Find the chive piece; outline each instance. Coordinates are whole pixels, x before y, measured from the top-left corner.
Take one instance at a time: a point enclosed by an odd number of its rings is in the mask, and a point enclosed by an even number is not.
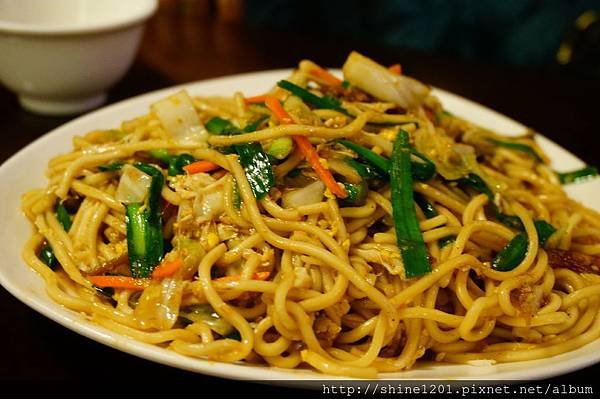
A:
[[[423,162],[415,161],[411,161],[412,172],[413,176],[416,180],[423,181],[429,180],[435,175],[436,171],[435,164],[424,155],[415,150],[415,149],[410,148],[413,155],[421,160]]]
[[[256,199],[260,200],[266,196],[275,183],[275,180],[271,164],[269,159],[258,142],[249,144],[235,145],[236,151],[239,156],[239,161],[244,170],[249,183]]]
[[[437,211],[430,202],[429,202],[421,195],[417,193],[414,193],[414,199],[418,206],[420,207],[424,214],[427,219],[430,219],[436,216],[438,216],[438,212]]]
[[[390,168],[391,164],[389,160],[378,154],[360,145],[348,140],[343,139],[336,142],[339,143],[355,152],[358,156],[376,168],[381,173],[387,176],[390,175]],[[413,178],[419,181],[429,180],[436,172],[435,164],[422,154],[410,147],[411,154],[420,159],[420,161],[414,161],[410,160],[411,166],[411,171]]]
[[[522,262],[526,255],[528,242],[526,235],[523,233],[519,233],[493,258],[492,265],[493,269],[500,271],[509,271],[513,269]]]
[[[282,160],[286,158],[293,149],[293,143],[292,139],[288,136],[282,136],[284,137],[279,137],[271,141],[267,146],[266,150],[267,154],[278,160]]]
[[[265,115],[246,125],[244,129],[243,129],[245,133],[248,133],[256,131],[263,123],[269,119],[270,119],[270,116],[266,115]]]
[[[480,176],[474,173],[469,173],[467,177],[464,177],[457,180],[458,184],[463,185],[469,186],[479,192],[487,195],[490,201],[494,201],[494,195],[490,188],[487,185]]]
[[[103,288],[95,286],[93,286],[97,293],[107,298],[110,303],[113,307],[117,307],[117,301],[113,298],[114,292],[114,288],[108,287]]]
[[[391,163],[389,160],[364,147],[353,142],[348,140],[343,139],[336,141],[339,143],[353,151],[361,158],[376,168],[380,172],[385,175],[389,175]]]
[[[124,163],[125,162],[119,161],[118,161],[103,165],[98,166],[99,171],[112,171],[119,170],[123,167]]]
[[[209,133],[221,135],[221,134],[226,135],[230,135],[239,134],[240,130],[229,121],[218,117],[214,117],[208,121],[205,125],[205,127]]]
[[[437,241],[441,249],[442,248],[448,245],[453,243],[456,239],[456,237],[451,235],[443,238]]]
[[[365,202],[369,192],[368,186],[365,180],[362,180],[359,184],[347,183],[343,183],[344,186],[347,193],[347,197],[341,200],[341,203],[348,206],[362,206]]]
[[[534,224],[538,236],[539,246],[544,247],[548,239],[556,232],[556,228],[552,225],[542,220],[535,220]]]
[[[588,165],[583,168],[576,170],[568,172],[556,172],[560,181],[563,185],[581,182],[589,179],[598,175],[598,169],[594,166]]]
[[[288,91],[294,95],[300,98],[304,101],[320,109],[331,109],[339,111],[347,114],[347,111],[341,107],[341,102],[333,97],[327,96],[320,97],[301,87],[293,83],[286,80],[281,80],[276,84],[280,87]]]
[[[241,336],[238,330],[233,330],[232,332],[224,336],[224,338],[228,339],[232,339],[237,341],[241,341]]]
[[[362,178],[367,180],[376,179],[386,179],[386,175],[381,173],[375,168],[369,164],[363,163],[353,158],[347,158],[346,161],[349,165],[353,167]]]
[[[167,150],[165,149],[156,149],[148,151],[148,154],[152,157],[161,161],[168,164],[172,162],[173,158],[173,156],[169,154]]]
[[[479,192],[487,195],[490,200],[489,206],[494,216],[498,221],[507,226],[516,230],[524,231],[525,229],[520,219],[514,215],[508,215],[500,211],[497,205],[493,202],[494,194],[481,177],[476,174],[472,173],[465,178],[458,179],[458,184],[467,185]],[[556,230],[552,225],[542,220],[536,220],[534,223],[539,239],[540,246],[543,247],[546,241]]]
[[[135,167],[152,177],[147,202],[144,207],[141,203],[130,204],[126,206],[126,218],[128,254],[131,273],[134,278],[148,277],[152,271],[160,262],[164,254],[164,241],[162,231],[161,193],[164,182],[164,178],[161,171],[149,164],[135,163]]]
[[[430,202],[426,200],[423,196],[417,193],[413,193],[416,204],[420,207],[427,219],[433,218],[438,215],[437,211]],[[455,240],[455,236],[450,235],[450,236],[445,237],[438,240],[438,243],[441,248],[451,243]]]
[[[487,139],[497,145],[501,147],[507,148],[512,150],[521,152],[531,156],[538,162],[543,163],[543,160],[540,156],[531,146],[520,143],[517,143],[508,141],[504,141],[492,138]]]
[[[295,168],[288,172],[288,173],[286,176],[290,178],[294,178],[299,176],[302,172],[302,168]]]
[[[65,231],[68,232],[72,225],[72,221],[70,216],[68,212],[62,203],[63,202],[58,202],[56,206],[56,212],[57,218],[60,223]]]
[[[40,250],[39,257],[40,260],[47,265],[50,269],[55,270],[57,265],[57,261],[53,251],[50,245],[46,243]]]
[[[240,163],[244,170],[255,197],[260,200],[266,196],[275,183],[275,180],[271,164],[268,156],[263,150],[260,144],[257,143],[233,144],[232,149],[238,154]],[[214,134],[224,134],[235,135],[243,133],[229,121],[218,117],[213,118],[205,125],[208,131]],[[255,130],[265,121],[270,117],[264,116],[246,126],[243,131],[249,133]]]
[[[183,167],[192,163],[196,161],[195,157],[188,153],[184,153],[174,157],[173,157],[169,163],[168,170],[168,176],[174,176],[184,174],[184,170]]]
[[[342,87],[345,89],[349,89],[351,86],[350,82],[346,80],[343,80],[342,83]]]
[[[411,149],[409,143],[409,134],[401,129],[394,143],[390,174],[391,194],[394,224],[396,229],[397,245],[401,252],[406,277],[410,278],[420,276],[431,271],[426,248],[419,226],[414,206],[411,169]]]

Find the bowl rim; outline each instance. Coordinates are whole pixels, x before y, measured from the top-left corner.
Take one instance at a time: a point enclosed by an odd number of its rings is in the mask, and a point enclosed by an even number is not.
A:
[[[158,0],[141,0],[138,7],[134,9],[131,13],[120,15],[116,18],[112,20],[95,22],[84,25],[75,25],[32,23],[17,22],[0,20],[0,34],[5,33],[33,36],[77,35],[84,34],[98,33],[117,30],[141,23],[154,14],[158,7]]]

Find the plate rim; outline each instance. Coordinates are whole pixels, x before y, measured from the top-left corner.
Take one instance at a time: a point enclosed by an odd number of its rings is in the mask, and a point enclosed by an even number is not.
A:
[[[350,378],[319,373],[309,370],[289,370],[272,367],[220,362],[188,357],[169,350],[141,342],[92,323],[76,312],[58,304],[48,297],[44,300],[28,296],[23,288],[14,284],[0,267],[0,283],[7,291],[21,302],[42,315],[78,334],[112,348],[146,360],[172,367],[216,377],[238,380],[277,381],[275,385],[286,385],[297,386],[320,380],[353,380]],[[119,101],[75,118],[47,132],[20,149],[0,165],[0,179],[8,168],[26,153],[31,151],[47,142],[54,140],[54,136],[70,130],[73,135],[78,133],[73,128],[129,105],[144,104],[148,107],[152,98],[158,98],[185,88],[195,92],[197,86],[223,83],[248,78],[264,79],[268,77],[286,76],[292,69],[283,68],[242,73],[184,83],[140,94]],[[600,352],[595,357],[592,352],[590,355],[528,370],[527,375],[523,378],[521,370],[501,372],[502,380],[536,380],[566,374],[600,362]],[[453,98],[469,107],[476,107],[507,121],[522,129],[527,129],[523,124],[493,109],[457,94],[434,87],[434,94]],[[494,380],[494,374],[457,376],[452,382],[479,380]],[[408,374],[409,370],[404,372],[391,373],[380,373],[379,377],[382,381],[386,379],[403,380],[402,374]],[[559,148],[582,164],[581,159],[567,149],[540,134],[541,139]],[[34,274],[37,279],[42,280],[39,274],[27,266],[25,262],[19,257],[26,271]],[[418,378],[410,377],[405,381],[425,381],[433,378]],[[257,372],[261,374],[261,379],[257,378]]]

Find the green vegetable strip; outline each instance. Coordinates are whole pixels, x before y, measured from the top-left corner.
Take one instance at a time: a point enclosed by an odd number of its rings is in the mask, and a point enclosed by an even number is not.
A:
[[[132,276],[136,278],[144,277],[148,277],[152,271],[160,262],[164,254],[164,241],[162,233],[162,225],[161,192],[164,182],[164,178],[161,171],[154,167],[146,164],[138,163],[133,166],[152,177],[146,205],[139,203],[126,205],[126,220],[129,264]]]
[[[396,138],[392,155],[390,175],[392,208],[398,247],[401,251],[406,277],[410,278],[420,276],[431,271],[426,248],[419,226],[414,206],[410,156],[411,152],[408,133],[401,130]]]
[[[250,123],[246,125],[244,129],[243,129],[245,133],[248,133],[256,131],[260,126],[270,118],[268,115],[261,117]]]
[[[63,227],[67,233],[70,229],[72,225],[72,221],[70,216],[63,204],[59,201],[56,206],[56,212],[57,218],[60,223]]]
[[[457,180],[459,184],[467,185],[479,192],[487,195],[490,200],[489,206],[494,216],[498,221],[507,226],[516,230],[524,231],[525,229],[521,221],[517,216],[504,214],[493,201],[494,199],[494,194],[481,177],[476,174],[472,173],[465,178]],[[540,246],[544,245],[546,241],[556,230],[552,225],[542,220],[536,220],[534,223],[539,238]]]
[[[386,176],[390,175],[391,162],[387,159],[364,147],[348,140],[338,140],[337,142],[350,149],[356,153],[359,157],[374,167],[380,172]],[[423,181],[429,180],[435,174],[436,170],[435,165],[427,158],[422,154],[411,148],[411,154],[423,161],[415,161],[409,160],[411,164],[411,171],[412,175],[416,180]]]
[[[343,183],[348,196],[340,201],[345,205],[350,206],[363,206],[369,193],[369,189],[366,181],[362,180],[361,182],[356,184],[352,183]]]
[[[423,162],[415,161],[411,161],[412,173],[414,178],[420,181],[425,181],[430,179],[434,176],[436,172],[436,168],[434,163],[422,154],[413,149],[411,149],[412,154],[421,160]]]
[[[594,166],[588,165],[581,169],[568,172],[557,172],[558,177],[560,181],[563,185],[584,181],[589,179],[598,175],[598,169]]]
[[[247,144],[237,144],[232,146],[236,153],[238,154],[240,163],[244,170],[255,197],[259,200],[266,196],[275,183],[275,180],[271,164],[268,156],[263,150],[260,144],[256,143],[249,143]],[[233,135],[240,134],[241,130],[234,126],[231,122],[221,118],[215,117],[210,120],[205,126],[210,133],[217,134],[226,134]],[[265,116],[249,124],[244,128],[244,132],[248,133],[254,131],[265,121],[270,117]]]
[[[347,158],[346,161],[349,165],[353,167],[362,178],[367,180],[376,179],[386,179],[386,174],[381,173],[374,167],[369,164],[362,163],[357,160],[353,158]]]
[[[196,161],[195,157],[190,154],[185,153],[177,156],[173,158],[168,167],[168,176],[174,176],[179,175],[184,173],[183,167],[192,163]]]
[[[506,148],[524,153],[531,156],[538,162],[543,163],[543,160],[537,152],[533,148],[529,146],[524,144],[507,141],[498,140],[491,138],[488,140],[490,141],[498,146]]]
[[[461,178],[456,181],[462,185],[466,185],[471,187],[477,191],[481,193],[486,194],[492,203],[494,199],[494,194],[480,176],[474,173],[470,173],[467,177]]]
[[[520,264],[525,257],[527,250],[528,241],[526,235],[523,233],[519,233],[493,258],[492,265],[493,269],[500,271],[510,271]]]
[[[168,164],[168,163],[172,162],[173,157],[170,155],[166,149],[156,149],[148,151],[148,154],[152,157],[161,161]]]
[[[439,215],[438,213],[431,203],[426,200],[423,196],[417,193],[414,193],[414,199],[417,204],[421,209],[428,220],[429,219]],[[450,236],[445,237],[438,240],[440,247],[444,247],[455,240],[454,236],[450,235]]]
[[[159,160],[168,165],[168,176],[175,176],[184,173],[183,167],[190,164],[197,160],[190,154],[185,153],[178,155],[170,155],[166,149],[156,149],[148,152],[148,156],[149,155],[154,158]]]
[[[54,270],[58,264],[52,248],[50,244],[46,243],[41,247],[39,254],[39,259],[49,267]],[[65,231],[68,232],[72,226],[72,222],[71,217],[66,209],[62,203],[58,202],[55,209],[57,219],[62,226]]]
[[[124,163],[125,162],[120,161],[116,161],[118,162],[114,162],[106,165],[97,166],[100,171],[112,171],[119,170],[123,167]]]
[[[362,146],[355,143],[351,141],[342,139],[337,141],[339,143],[355,152],[359,157],[369,163],[376,168],[380,172],[386,175],[390,175],[391,162],[387,159]]]
[[[528,238],[524,233],[519,233],[495,256],[492,262],[492,266],[495,270],[504,271],[509,271],[513,269],[521,263],[527,254]],[[556,230],[552,225],[544,221],[540,220],[534,222],[534,223],[538,236],[539,245],[543,247],[548,239]]]
[[[542,220],[535,220],[534,224],[538,237],[539,246],[543,247],[546,243],[550,236],[556,232],[556,228],[552,225]]]
[[[53,270],[55,269],[57,265],[57,261],[52,249],[50,245],[49,244],[45,244],[41,249],[39,255],[39,259],[49,267]]]
[[[418,206],[420,207],[424,214],[427,219],[430,219],[439,215],[437,211],[430,202],[429,202],[421,195],[417,193],[414,193],[414,199]]]
[[[250,144],[235,145],[236,152],[238,153],[240,163],[244,170],[247,178],[255,197],[259,200],[266,196],[275,183],[275,180],[271,164],[269,159],[258,142]]]
[[[285,137],[280,137],[273,140],[267,145],[267,154],[270,155],[276,159],[281,160],[286,158],[293,149],[293,143],[292,139],[288,136],[283,136]]]
[[[332,97],[326,96],[320,97],[301,87],[293,83],[286,80],[281,80],[276,84],[280,87],[288,91],[294,95],[298,97],[304,101],[314,106],[319,109],[331,109],[339,111],[347,114],[347,111],[341,107],[340,101]]]
[[[214,117],[205,124],[205,126],[208,132],[213,134],[226,135],[239,134],[240,130],[229,121],[218,117]]]

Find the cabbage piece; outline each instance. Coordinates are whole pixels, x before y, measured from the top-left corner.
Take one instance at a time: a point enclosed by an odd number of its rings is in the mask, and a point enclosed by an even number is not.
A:
[[[211,191],[207,192],[203,192],[198,194],[193,204],[193,212],[196,222],[200,223],[216,219],[216,217],[224,212],[224,200],[222,191]]]
[[[451,180],[455,180],[467,176],[471,171],[480,174],[480,169],[476,159],[476,154],[475,150],[472,146],[460,143],[456,143],[453,139],[445,134],[435,130],[431,125],[429,125],[415,131],[415,148],[421,153],[431,160],[436,166],[436,171],[446,179]]]
[[[152,181],[152,177],[133,166],[128,164],[124,164],[121,169],[122,173],[115,196],[117,201],[125,204],[140,203],[144,202],[145,199]]]
[[[325,190],[325,186],[323,182],[318,180],[302,188],[286,192],[282,197],[282,204],[284,208],[291,208],[318,203],[322,201]]]
[[[210,304],[198,304],[186,308],[182,310],[181,315],[184,318],[194,323],[203,323],[222,336],[226,336],[230,334],[234,331],[234,327],[217,313]]]
[[[412,78],[394,73],[372,60],[356,52],[351,52],[343,67],[343,71],[345,79],[355,86],[381,100],[395,103],[405,109],[413,109],[419,106],[430,92],[430,88],[422,83]]]
[[[173,327],[178,317],[183,291],[183,281],[172,278],[166,278],[158,282],[154,282],[144,290],[134,311],[135,316],[143,327],[150,328],[154,328],[158,330],[167,330]]]
[[[206,142],[208,138],[208,134],[204,126],[201,122],[195,109],[191,98],[185,90],[181,91],[167,98],[154,103],[151,107],[153,113],[157,116],[168,135],[175,141],[186,143],[197,143]]]

